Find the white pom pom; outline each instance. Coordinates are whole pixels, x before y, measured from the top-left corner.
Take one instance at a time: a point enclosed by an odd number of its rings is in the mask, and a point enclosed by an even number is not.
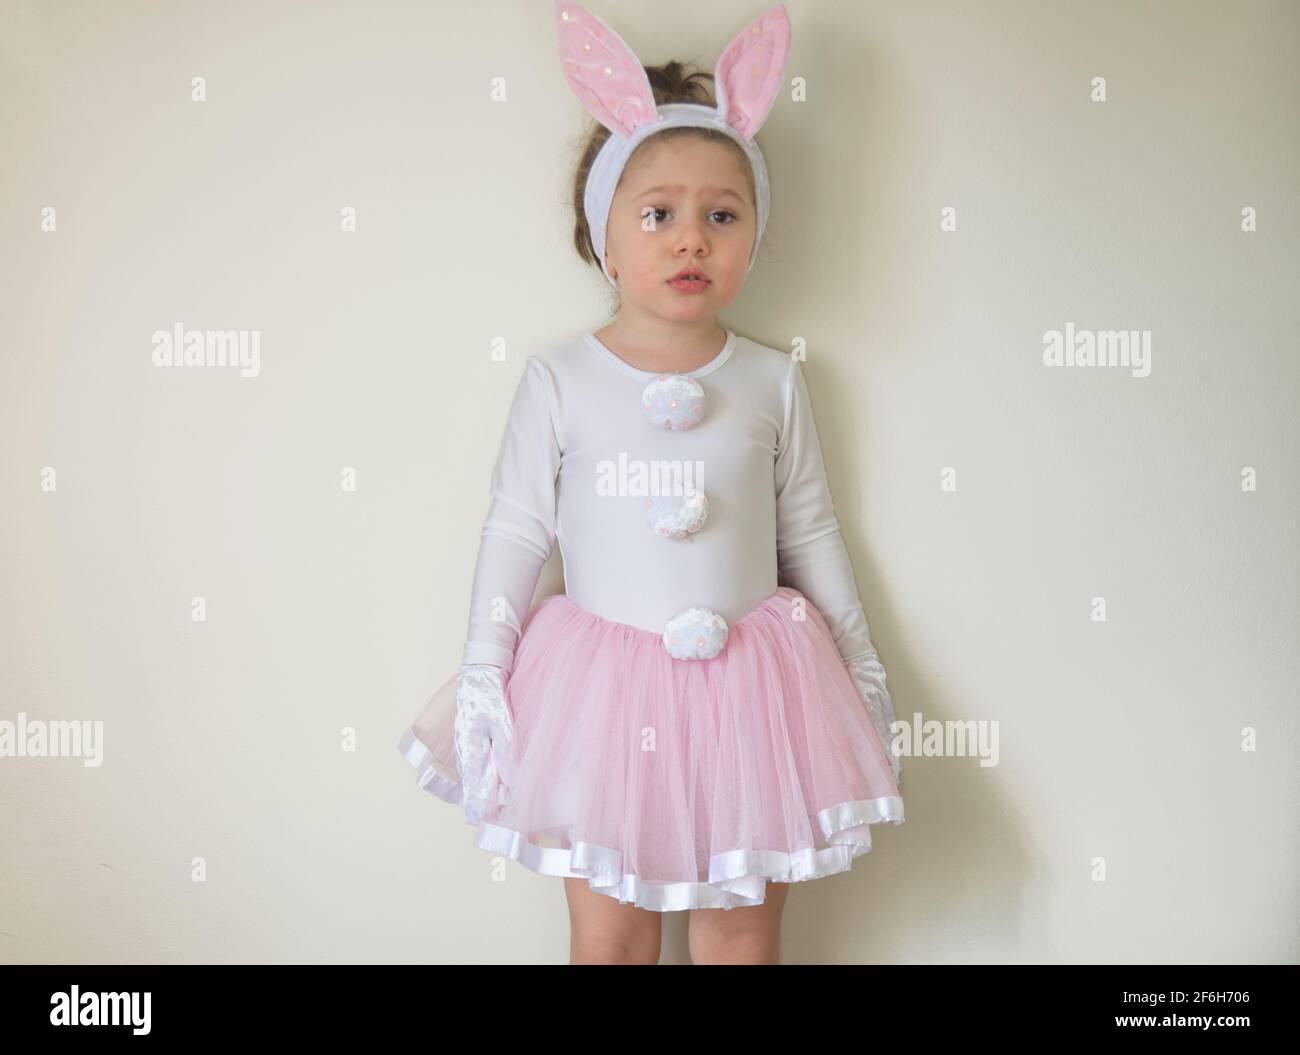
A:
[[[691,428],[703,419],[705,407],[705,394],[702,386],[694,379],[682,374],[665,374],[651,381],[643,391],[641,402],[643,411],[650,422],[655,426],[669,430],[683,430]]]
[[[643,511],[648,524],[657,535],[668,539],[679,540],[699,531],[706,521],[708,512],[707,497],[703,490],[698,489],[692,493],[682,496],[669,495],[648,497],[643,500]]]
[[[707,608],[691,607],[677,614],[666,623],[663,635],[664,646],[671,656],[680,659],[710,659],[719,654],[727,641],[728,626],[721,616]]]

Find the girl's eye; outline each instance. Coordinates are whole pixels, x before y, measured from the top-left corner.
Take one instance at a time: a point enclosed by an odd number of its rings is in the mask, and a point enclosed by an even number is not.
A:
[[[642,221],[651,221],[655,224],[665,222],[669,213],[668,209],[661,207],[645,207],[642,211]],[[719,221],[723,226],[736,222],[737,218],[735,214],[727,210],[712,210],[709,214],[710,218],[717,217],[724,217],[725,219]]]

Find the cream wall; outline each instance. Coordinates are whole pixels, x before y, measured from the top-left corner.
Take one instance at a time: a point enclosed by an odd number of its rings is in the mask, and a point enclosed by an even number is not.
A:
[[[569,249],[568,163],[585,115],[558,69],[550,3],[28,3],[0,2],[0,228],[3,553],[2,720],[103,721],[103,765],[67,758],[0,758],[0,958],[12,962],[264,961],[565,962],[569,935],[561,882],[479,851],[457,810],[420,791],[395,746],[403,726],[458,663],[489,474],[524,355],[547,342],[602,324],[606,283]],[[851,872],[793,888],[784,921],[786,962],[1297,962],[1297,765],[1297,315],[1297,5],[1290,3],[792,3],[791,77],[806,80],[806,102],[780,98],[761,136],[775,184],[769,242],[724,323],[777,348],[801,337],[832,489],[900,718],[984,723],[998,730],[998,765],[963,756],[904,760],[905,825],[883,829]],[[706,67],[759,4],[590,1],[647,62],[695,58]],[[260,372],[153,366],[151,334],[177,326],[260,333]],[[1151,372],[1043,365],[1043,334],[1066,327],[1150,331]],[[668,915],[664,962],[685,962],[685,915]]]

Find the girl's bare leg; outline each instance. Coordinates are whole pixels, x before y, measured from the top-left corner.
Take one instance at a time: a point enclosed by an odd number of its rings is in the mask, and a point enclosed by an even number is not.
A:
[[[620,902],[615,898],[592,890],[585,878],[565,876],[564,880],[566,897],[570,913],[571,947],[570,964],[657,964],[660,956],[662,917],[660,913]]]
[[[779,964],[779,934],[782,913],[790,885],[769,880],[766,885],[766,895],[763,904],[729,909],[699,909],[690,911],[688,939],[691,958],[694,964]]]

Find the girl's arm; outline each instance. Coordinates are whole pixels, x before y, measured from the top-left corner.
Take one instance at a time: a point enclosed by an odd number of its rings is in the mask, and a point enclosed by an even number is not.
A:
[[[886,676],[870,637],[868,621],[859,596],[852,567],[833,506],[807,387],[799,361],[792,360],[786,377],[784,425],[775,464],[778,574],[780,581],[802,593],[825,617],[837,648],[848,669],[877,730],[887,747],[892,739],[893,705],[886,687]],[[890,751],[896,781],[899,775],[898,758]]]
[[[529,355],[514,397],[490,483],[491,503],[483,526],[471,594],[468,631],[461,664],[488,664],[510,671],[518,640],[543,566],[555,546],[556,482],[562,458],[555,425],[557,402],[554,381],[543,361]]]

